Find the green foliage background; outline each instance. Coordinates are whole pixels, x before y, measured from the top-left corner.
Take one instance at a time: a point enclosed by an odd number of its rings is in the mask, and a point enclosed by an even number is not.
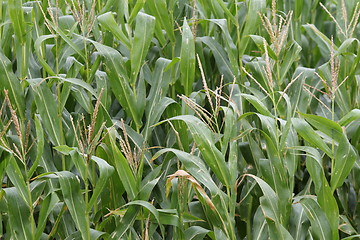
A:
[[[38,1],[0,0],[0,163],[0,239],[230,239],[295,239],[358,239],[360,230],[360,126],[360,66],[359,22],[360,4],[357,0],[103,0],[42,0]]]

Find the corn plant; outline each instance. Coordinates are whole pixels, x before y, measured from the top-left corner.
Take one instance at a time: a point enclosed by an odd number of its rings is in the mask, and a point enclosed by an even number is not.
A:
[[[360,109],[360,66],[360,3],[356,0],[180,0],[41,0],[37,1],[9,0],[0,2],[0,239],[145,239],[219,239],[347,240],[360,238]]]

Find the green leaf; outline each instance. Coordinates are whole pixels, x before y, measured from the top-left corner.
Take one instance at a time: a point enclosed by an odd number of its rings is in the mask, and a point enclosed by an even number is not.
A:
[[[335,162],[334,167],[332,171],[331,180],[330,182],[332,191],[334,192],[336,188],[340,187],[344,182],[347,177],[351,171],[356,159],[358,159],[358,155],[355,151],[352,145],[346,140],[341,142],[336,149],[334,160]]]
[[[68,208],[74,222],[77,227],[81,233],[82,239],[90,240],[90,229],[89,220],[86,213],[86,207],[80,189],[80,184],[79,180],[72,172],[65,171],[55,173],[59,176],[59,181],[64,200]]]
[[[313,238],[321,240],[325,240],[332,239],[331,230],[328,220],[325,215],[323,211],[320,208],[316,201],[310,198],[303,198],[299,201],[303,207],[305,211],[307,216],[311,223],[311,232],[313,236]]]
[[[293,239],[289,232],[281,224],[282,220],[281,218],[281,214],[280,210],[282,207],[280,203],[279,198],[274,191],[265,181],[258,177],[251,174],[246,174],[255,180],[260,187],[264,195],[264,196],[260,198],[260,205],[269,227],[269,231],[270,239],[276,239],[289,240]]]
[[[45,59],[45,54],[42,49],[42,46],[43,42],[49,39],[55,38],[55,36],[53,35],[41,35],[43,36],[39,36],[34,43],[34,49],[40,63],[48,74],[52,76],[55,76],[56,74],[50,66]]]
[[[136,196],[138,192],[138,187],[133,173],[131,169],[128,161],[121,152],[117,146],[115,137],[112,132],[111,134],[110,132],[110,139],[112,152],[114,157],[115,169],[117,170],[119,177],[123,184],[130,200],[135,199]]]
[[[268,228],[267,223],[262,211],[261,207],[259,206],[254,215],[253,232],[252,230],[253,235],[253,239],[260,240],[267,240],[269,239],[268,232]]]
[[[87,206],[87,212],[90,212],[91,208],[96,204],[97,199],[105,188],[107,181],[114,171],[114,168],[111,166],[104,160],[98,157],[92,155],[91,160],[93,160],[98,165],[99,169],[99,177],[96,182],[96,184],[91,197]]]
[[[138,127],[142,125],[141,121],[141,117],[138,111],[138,108],[136,102],[134,103],[135,96],[129,84],[129,78],[126,70],[124,64],[123,58],[118,51],[112,48],[93,41],[91,41],[97,49],[101,55],[105,57],[105,62],[107,66],[107,72],[112,90],[115,96],[121,105],[124,109],[132,118]]]
[[[222,31],[223,33],[223,37],[225,40],[226,51],[227,51],[230,63],[231,63],[232,68],[232,72],[237,75],[238,75],[239,71],[238,56],[238,50],[235,45],[233,40],[230,34],[228,26],[228,21],[225,19],[209,19],[209,21],[214,23],[218,25]]]
[[[246,94],[239,94],[240,96],[244,98],[254,106],[257,110],[258,111],[263,115],[270,117],[272,117],[272,115],[267,108],[263,102],[261,101],[256,97],[252,95]]]
[[[336,53],[336,55],[344,54],[345,53],[350,52],[350,53],[353,51],[349,50],[350,46],[352,46],[354,43],[359,44],[359,40],[355,38],[349,38],[342,42]]]
[[[341,141],[346,138],[343,133],[342,130],[341,126],[335,122],[329,119],[319,116],[307,114],[302,114],[301,112],[301,114],[310,124],[327,135],[331,138],[337,141]]]
[[[35,94],[35,102],[39,113],[42,119],[42,122],[49,137],[53,144],[56,146],[62,145],[61,144],[62,133],[60,131],[60,123],[61,119],[58,116],[57,108],[58,108],[52,93],[46,84],[47,83],[42,83],[39,85],[40,81],[33,81],[27,80],[30,82]]]
[[[259,17],[258,13],[262,13],[265,12],[266,6],[266,0],[251,0],[247,2],[248,6],[247,8],[248,10],[246,16],[246,21],[244,29],[242,33],[242,37],[239,44],[240,48],[239,53],[241,57],[244,53],[248,45],[249,39],[248,35],[254,34],[255,32],[258,28],[261,23],[260,17]]]
[[[228,57],[223,47],[216,41],[212,38],[208,36],[203,36],[205,37],[198,37],[197,39],[207,45],[211,50],[213,54],[218,67],[219,71],[223,76],[224,74],[224,80],[227,84],[234,81],[234,74],[233,74],[231,65]]]
[[[180,60],[181,82],[184,88],[186,96],[190,96],[191,91],[192,93],[193,86],[192,86],[195,79],[195,68],[196,64],[195,59],[195,43],[192,31],[191,30],[187,23],[186,19],[184,19],[184,21],[182,33],[182,40],[180,58]]]
[[[131,79],[130,83],[133,87],[135,85],[138,74],[147,54],[154,34],[155,26],[155,19],[153,16],[140,12],[136,17],[136,25],[135,29],[134,38],[131,50]]]
[[[352,110],[339,120],[338,124],[341,126],[344,126],[360,118],[360,109],[354,109]]]
[[[215,145],[214,139],[214,135],[208,127],[201,121],[197,118],[193,116],[189,115],[183,115],[167,119],[171,121],[174,120],[180,120],[184,121],[187,125],[203,157],[205,162],[209,165],[210,168],[225,186],[229,186],[229,170],[227,165],[225,161],[224,155],[219,151]]]
[[[204,228],[199,226],[192,226],[187,229],[186,230],[184,234],[185,234],[185,239],[189,240],[196,239],[203,239],[206,235],[206,234],[210,232],[210,230]]]
[[[65,155],[69,155],[71,151],[72,151],[75,149],[66,145],[60,145],[55,147],[54,148],[54,149]]]
[[[122,29],[120,28],[116,22],[112,13],[110,12],[108,12],[98,16],[97,19],[105,29],[109,31],[129,49],[131,48],[130,42],[127,37],[124,33]]]
[[[127,206],[136,205],[141,206],[145,208],[150,211],[155,218],[157,222],[158,223],[164,239],[164,234],[165,232],[164,227],[160,222],[160,215],[157,209],[152,205],[148,202],[141,200],[134,200],[136,201],[132,201],[124,205]]]
[[[9,99],[10,99],[12,106],[16,106],[17,114],[20,114],[19,115],[21,119],[25,119],[25,102],[24,93],[20,82],[15,75],[12,70],[12,65],[8,58],[1,52],[0,53],[0,86],[1,94],[3,94],[4,89],[8,90]]]
[[[303,25],[303,26],[310,37],[317,45],[318,46],[323,57],[330,57],[331,47],[332,44],[330,39],[324,34],[315,27],[315,25],[311,24],[310,24]],[[338,47],[334,46],[335,50],[337,50],[337,48]]]
[[[42,157],[44,150],[44,134],[43,127],[42,127],[40,119],[38,115],[35,115],[34,121],[35,121],[36,132],[37,146],[37,152],[35,161],[32,164],[32,165],[27,174],[27,178],[30,179],[37,168]]]
[[[176,149],[166,148],[157,152],[153,157],[153,160],[157,158],[161,155],[165,153],[170,152],[174,153],[184,165],[185,168],[190,174],[192,176],[198,181],[206,186],[213,195],[218,194],[220,194],[220,190],[215,183],[211,177],[207,168],[203,161],[203,160],[196,156]]]
[[[30,192],[22,173],[17,163],[15,158],[11,155],[9,155],[9,162],[7,166],[6,171],[7,175],[12,183],[15,187],[18,192],[18,195],[26,202],[28,206],[31,206],[32,204]]]
[[[86,59],[85,56],[79,47],[75,44],[74,39],[70,39],[65,33],[65,32],[60,29],[60,28],[50,21],[48,23],[60,36],[78,55],[84,60]]]
[[[34,236],[34,229],[35,225],[33,217],[31,214],[29,205],[25,202],[23,198],[18,194],[18,190],[14,187],[12,188],[8,188],[4,189],[5,193],[5,198],[7,205],[7,212],[9,221],[8,226],[10,229],[6,232],[10,233],[12,238],[16,239],[31,240],[35,239]]]
[[[297,118],[292,118],[292,122],[294,127],[301,137],[303,138],[310,143],[319,148],[323,151],[329,156],[332,157],[332,152],[330,149],[317,133],[314,130],[305,120]]]
[[[343,132],[341,126],[337,123],[328,119],[318,116],[306,114],[302,114],[308,122],[309,122],[318,129],[333,139],[333,140],[339,142],[335,152],[334,161],[331,180],[331,187],[333,191],[338,187],[340,187],[350,172],[357,157],[357,154]]]
[[[101,237],[106,237],[107,234],[105,232],[97,231],[99,230],[90,229],[90,236],[89,240],[96,240],[100,238]],[[68,236],[65,240],[67,240],[80,239],[81,237],[81,232],[77,231]]]
[[[8,8],[10,19],[12,23],[14,29],[15,35],[21,45],[25,44],[26,38],[26,33],[25,29],[26,25],[25,24],[24,15],[22,7],[22,1],[16,0],[9,0],[8,3]]]
[[[55,206],[59,201],[59,199],[55,193],[51,193],[44,199],[41,205],[36,232],[35,237],[35,239],[40,239],[41,235],[42,235],[47,223],[47,219],[50,214]]]
[[[283,79],[286,78],[287,74],[291,67],[294,62],[299,59],[299,53],[300,53],[302,49],[300,45],[296,42],[294,41],[286,50],[286,51],[285,55],[283,59],[283,63],[281,64],[280,73],[280,83],[283,83]]]
[[[147,0],[146,3],[152,14],[156,17],[156,21],[159,21],[161,25],[164,29],[165,30],[167,35],[172,42],[175,42],[174,28],[173,23],[172,16],[167,10],[167,4],[166,0]]]
[[[269,55],[272,59],[277,60],[277,57],[275,53],[267,42],[264,37],[256,35],[250,35],[251,38],[259,49],[263,52],[265,52],[264,43],[265,40],[267,44],[266,43],[267,50]]]
[[[310,224],[308,220],[303,207],[299,204],[293,204],[292,207],[292,214],[290,218],[290,231],[295,240],[306,239],[306,235],[308,234],[308,229]]]
[[[142,12],[139,12],[143,7],[146,1],[147,0],[137,0],[135,4],[131,11],[131,13],[129,17],[129,20],[128,21],[130,25],[131,25],[134,19],[140,15],[138,14],[142,14]]]

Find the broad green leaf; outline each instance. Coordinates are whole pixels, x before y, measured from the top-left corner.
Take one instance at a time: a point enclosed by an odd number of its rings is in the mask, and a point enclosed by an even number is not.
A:
[[[140,210],[139,206],[135,205],[132,205],[127,209],[125,214],[123,218],[122,219],[121,224],[119,224],[115,230],[111,233],[109,239],[114,240],[121,239],[128,230],[134,223],[137,215]]]
[[[290,232],[295,240],[305,239],[308,232],[308,229],[310,224],[305,213],[304,208],[300,205],[302,204],[293,204],[292,207],[292,211],[290,219]]]
[[[4,189],[5,193],[5,199],[7,206],[7,213],[9,222],[8,225],[9,229],[8,229],[7,233],[9,233],[13,239],[24,240],[31,240],[35,239],[34,236],[34,231],[35,225],[33,217],[31,214],[29,206],[19,194],[17,189],[14,187]]]
[[[317,45],[318,46],[323,57],[328,57],[330,56],[331,48],[331,40],[324,34],[320,31],[312,24],[305,24],[307,25],[303,25],[307,33],[310,37]],[[337,50],[337,48],[338,47],[334,46],[335,50]]]
[[[131,88],[129,84],[129,78],[126,70],[124,64],[123,58],[118,51],[112,48],[93,41],[91,41],[97,49],[101,55],[105,57],[105,62],[107,66],[107,72],[111,86],[111,88],[115,96],[124,109],[132,118],[138,127],[142,126],[140,113],[138,111],[137,104],[134,104],[135,95]]]
[[[110,239],[118,239],[122,237],[125,233],[132,225],[134,222],[139,211],[140,210],[138,206],[134,205],[130,205],[125,214],[122,220],[121,224],[118,225],[114,232],[110,235]],[[158,179],[154,179],[148,183],[146,183],[139,193],[139,199],[145,201],[146,199],[147,201],[150,196],[152,190],[155,186],[155,185],[158,181]]]
[[[42,122],[49,137],[53,144],[57,146],[61,145],[62,132],[60,132],[60,120],[61,120],[58,116],[57,108],[57,104],[55,100],[51,91],[45,83],[41,83],[39,86],[40,81],[36,81],[30,82],[34,92],[37,109],[42,119]]]
[[[338,52],[337,50],[336,55],[338,55],[346,53],[347,51],[352,52],[350,51],[349,51],[349,47],[353,44],[355,44],[353,43],[359,44],[359,40],[355,38],[350,38],[348,39],[347,39],[343,42],[342,43],[338,49]]]
[[[305,120],[297,118],[292,118],[292,122],[294,127],[301,137],[305,139],[305,140],[319,148],[332,158],[333,155],[331,149],[329,148],[323,140]]]
[[[322,209],[325,213],[329,221],[330,227],[331,227],[332,237],[333,240],[339,239],[338,227],[339,225],[339,210],[336,199],[333,195],[333,191],[330,188],[327,182],[328,181],[324,181],[323,186],[317,194],[318,194],[318,202]]]
[[[237,22],[236,18],[235,17],[230,11],[227,7],[227,6],[224,1],[220,0],[216,0],[219,5],[224,12],[225,14],[228,18],[232,24],[236,24]]]
[[[216,185],[208,171],[206,166],[202,160],[198,157],[182,151],[176,149],[166,148],[157,152],[153,157],[153,160],[157,158],[161,155],[165,153],[170,152],[174,153],[184,165],[185,168],[190,174],[192,176],[198,181],[206,186],[213,195],[218,194],[219,194],[220,190]]]
[[[294,41],[286,51],[285,55],[283,59],[283,63],[281,64],[280,75],[280,83],[283,83],[283,79],[286,78],[287,74],[291,67],[294,62],[299,58],[299,54],[302,49],[300,45],[296,42]]]
[[[268,232],[268,228],[266,220],[262,211],[261,207],[259,206],[254,215],[253,229],[252,233],[253,238],[257,240],[267,240],[269,239]]]
[[[85,60],[85,56],[79,47],[75,44],[73,39],[69,38],[62,29],[61,29],[53,23],[52,22],[48,22],[48,23],[60,36],[79,56],[84,60]]]
[[[107,163],[106,161],[98,157],[94,156],[92,156],[92,160],[98,165],[99,169],[99,177],[96,182],[96,184],[91,197],[87,206],[87,212],[90,212],[91,208],[96,204],[97,199],[100,195],[101,193],[104,189],[107,183],[107,181],[114,171],[114,168]]]
[[[97,96],[96,92],[95,91],[91,85],[87,83],[83,80],[75,78],[66,78],[58,77],[61,81],[70,83],[80,87],[86,90],[92,94],[93,96]]]
[[[182,116],[175,117],[168,119],[169,121],[176,120],[180,120],[184,121],[187,125],[203,157],[205,162],[209,165],[210,168],[225,186],[229,186],[229,180],[228,178],[229,174],[229,170],[227,165],[225,161],[224,155],[219,151],[215,145],[214,139],[214,135],[208,127],[201,121],[193,116],[189,115],[184,115]]]
[[[136,205],[141,206],[145,208],[150,211],[155,218],[157,222],[158,223],[164,239],[164,227],[160,222],[160,215],[157,209],[152,205],[148,202],[141,200],[135,200],[130,202],[125,205],[126,206]]]
[[[31,43],[32,39],[31,36],[32,24],[31,24],[33,17],[33,7],[22,7],[22,1],[18,2],[19,1],[9,0],[9,12],[10,18],[13,24],[15,35],[15,43],[17,47],[15,48],[17,63],[17,74],[22,81],[28,77],[29,69],[29,63],[31,51]]]
[[[24,13],[22,7],[22,1],[16,0],[9,0],[8,3],[8,8],[10,19],[12,23],[14,29],[15,35],[21,45],[24,45],[26,40],[26,27],[24,17]]]
[[[240,46],[239,53],[241,57],[244,54],[249,42],[249,35],[254,34],[256,30],[257,30],[261,23],[260,17],[259,17],[258,13],[261,13],[260,14],[264,12],[266,8],[266,0],[251,0],[247,2],[247,8],[248,10],[246,16],[246,21],[244,29],[242,32],[242,37],[239,46]]]
[[[342,131],[342,129],[340,125],[333,121],[320,116],[313,115],[307,114],[301,114],[309,123],[319,130],[326,134],[331,138],[337,141],[342,141],[345,137]]]
[[[327,181],[325,177],[324,170],[322,164],[322,159],[320,154],[318,150],[312,147],[306,146],[294,146],[296,147],[292,147],[292,149],[305,152],[306,157],[306,166],[308,170],[312,180],[314,182],[315,186],[315,191],[319,193],[320,189],[324,186],[324,181],[328,182]]]
[[[69,155],[71,151],[72,151],[75,149],[66,145],[60,145],[55,147],[54,148],[54,149],[65,155]]]
[[[167,35],[172,42],[175,42],[174,29],[172,16],[167,10],[167,1],[165,0],[147,0],[147,5],[151,12],[156,18],[156,21],[159,21],[166,32]]]
[[[187,229],[186,230],[184,234],[185,234],[185,239],[191,240],[194,239],[201,239],[205,237],[208,232],[210,232],[210,230],[204,228],[199,226],[192,226]]]
[[[302,147],[294,147],[294,149],[299,150],[306,152],[306,166],[310,174],[311,178],[315,185],[315,190],[318,196],[318,202],[321,208],[325,213],[329,222],[331,228],[332,234],[332,239],[338,239],[338,225],[339,211],[337,203],[330,188],[327,180],[325,176],[324,171],[322,164],[322,160],[319,152],[315,149],[311,147],[304,146]]]
[[[138,192],[138,185],[131,169],[128,161],[124,156],[117,146],[115,137],[111,132],[110,137],[111,147],[114,158],[115,168],[117,170],[120,180],[121,178],[122,183],[124,186],[128,195],[129,199],[135,199],[136,196]]]
[[[59,199],[55,193],[51,193],[44,199],[41,205],[36,232],[35,237],[35,239],[40,239],[41,235],[42,235],[47,223],[48,216],[49,216],[55,205],[56,204],[59,202]]]
[[[72,151],[69,151],[70,156],[73,163],[79,173],[81,177],[84,181],[86,180],[85,177],[88,176],[89,170],[88,169],[85,162],[86,161],[86,157],[81,154],[78,150],[73,149]],[[88,173],[86,173],[87,171]]]
[[[269,227],[269,231],[270,239],[273,240],[283,239],[284,240],[293,240],[293,238],[286,228],[278,223],[276,223],[271,219],[266,219]]]
[[[79,180],[73,173],[66,171],[65,171],[55,173],[58,175],[61,189],[65,202],[74,221],[77,227],[81,233],[82,239],[90,240],[90,227],[89,220],[86,213],[86,206],[80,190],[80,184]]]
[[[331,187],[333,191],[338,187],[340,187],[350,172],[357,157],[357,155],[351,144],[349,142],[343,132],[341,126],[337,123],[325,118],[319,116],[304,114],[302,114],[305,118],[308,121],[314,126],[326,134],[333,139],[338,142],[338,145],[335,152],[334,161],[331,180]]]
[[[331,181],[330,182],[332,191],[334,192],[336,188],[340,187],[344,182],[347,177],[351,171],[356,159],[358,159],[358,155],[355,151],[352,145],[347,141],[343,141],[337,146],[334,158],[335,163],[333,167],[334,167],[332,171]]]
[[[23,200],[27,205],[27,206],[31,206],[32,202],[29,188],[28,187],[21,171],[17,163],[15,158],[11,155],[9,155],[9,162],[6,169],[7,176],[9,177],[12,183],[15,187],[15,189],[18,193],[18,196],[22,198]]]
[[[270,239],[278,239],[289,240],[293,239],[288,231],[281,224],[280,209],[279,198],[271,187],[264,181],[260,178],[250,174],[246,176],[248,176],[254,179],[260,187],[264,195],[264,196],[260,198],[260,205],[269,227],[269,231]]]
[[[182,30],[182,39],[180,59],[181,80],[181,84],[183,85],[185,93],[186,96],[190,96],[191,91],[192,93],[193,86],[192,86],[195,79],[195,68],[196,64],[195,59],[195,45],[193,33],[187,23],[186,19],[184,19],[184,22]]]
[[[360,236],[360,234],[355,234],[357,235],[353,235],[342,239],[343,240],[347,240],[358,239]]]
[[[231,65],[228,57],[223,47],[217,42],[212,38],[208,36],[204,36],[206,37],[198,37],[197,39],[207,45],[211,50],[213,54],[218,67],[219,71],[223,76],[224,74],[224,79],[225,83],[228,83],[233,82],[234,78],[234,74],[233,74]]]
[[[303,207],[305,211],[307,216],[311,223],[311,232],[313,236],[313,238],[317,239],[322,240],[332,239],[331,230],[328,220],[316,201],[311,198],[303,198],[299,201]]]
[[[165,110],[170,104],[174,103],[176,102],[172,99],[165,97],[167,94],[171,79],[171,72],[166,70],[167,66],[171,63],[169,59],[159,58],[156,62],[155,68],[152,77],[153,82],[152,82],[150,91],[147,98],[147,106],[145,110],[147,119],[146,124],[142,133],[145,139],[148,139],[151,135],[152,129],[152,125],[157,123]]]
[[[230,34],[228,27],[228,23],[226,19],[210,19],[208,20],[216,24],[220,27],[223,32],[223,34],[225,41],[226,45],[226,50],[228,54],[229,60],[231,64],[232,68],[232,72],[237,76],[239,72],[239,70],[238,66],[239,66],[237,57],[238,55],[238,50]]]
[[[352,110],[339,120],[338,124],[341,126],[344,126],[360,118],[360,109],[354,109]]]
[[[131,50],[131,80],[130,82],[131,86],[134,86],[139,72],[141,67],[145,63],[143,63],[147,54],[154,34],[155,24],[155,19],[153,16],[140,12],[136,18],[136,25],[135,29],[134,38]],[[141,1],[136,1],[139,2]]]
[[[25,118],[25,102],[24,93],[20,82],[15,75],[12,70],[12,66],[11,63],[7,57],[1,52],[0,53],[0,90],[2,95],[4,90],[4,89],[8,90],[9,99],[10,99],[12,105],[15,106],[16,111],[22,120],[23,119]]]
[[[238,142],[235,140],[239,131],[238,132],[238,128],[236,120],[236,115],[232,109],[230,108],[223,107],[222,110],[223,109],[225,116],[225,128],[221,151],[223,154],[227,152],[228,144],[229,146],[229,161],[228,163],[230,175],[230,182],[229,180],[230,185],[232,185],[236,184],[236,180],[241,169],[238,169],[239,162],[240,160],[238,156]],[[232,200],[236,202],[235,198]],[[233,197],[235,197],[235,194],[233,194]]]
[[[124,33],[122,29],[120,28],[116,22],[112,13],[110,12],[108,12],[98,16],[97,19],[105,29],[109,31],[128,48],[130,49],[131,47],[130,42],[127,37]]]
[[[264,195],[262,199],[261,206],[263,210],[264,216],[267,218],[269,218],[277,223],[280,223],[279,212],[278,207],[279,199],[275,192],[265,181],[258,177],[250,174],[248,174],[248,176],[254,179],[260,187]]]
[[[107,233],[99,231],[94,229],[90,229],[90,238],[88,239],[92,240],[96,240],[100,238],[101,237],[105,237]],[[66,238],[65,240],[67,240],[80,239],[81,237],[81,232],[77,231],[74,233],[73,233]]]
[[[262,101],[261,101],[256,97],[252,95],[246,94],[240,94],[240,96],[244,98],[252,104],[257,110],[258,111],[263,115],[270,117],[272,117],[272,115]]]
[[[263,52],[265,52],[264,40],[265,41],[266,41],[264,37],[256,35],[249,35],[259,49]],[[266,46],[267,47],[266,50],[267,50],[269,55],[272,59],[277,60],[277,56],[276,55],[268,43],[266,42],[267,43]]]
[[[139,12],[143,7],[146,1],[147,0],[137,0],[135,4],[131,11],[131,13],[129,17],[129,20],[128,21],[130,25],[131,25],[135,18],[136,18],[141,14],[143,13],[141,12]]]
[[[35,123],[36,131],[37,147],[37,151],[36,158],[32,164],[32,165],[27,174],[27,178],[30,179],[37,168],[42,157],[44,150],[44,143],[45,145],[44,138],[44,134],[43,127],[42,127],[40,119],[38,115],[35,115],[34,119]]]

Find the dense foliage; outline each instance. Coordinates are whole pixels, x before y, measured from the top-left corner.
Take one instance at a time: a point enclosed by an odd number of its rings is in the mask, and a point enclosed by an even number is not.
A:
[[[360,4],[357,0],[100,0],[9,0],[0,2],[0,177],[0,239],[187,239],[258,239],[290,240],[311,239],[356,239],[360,230],[360,112],[360,58],[359,27]]]

